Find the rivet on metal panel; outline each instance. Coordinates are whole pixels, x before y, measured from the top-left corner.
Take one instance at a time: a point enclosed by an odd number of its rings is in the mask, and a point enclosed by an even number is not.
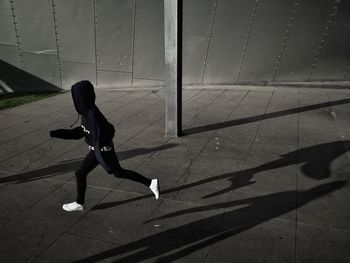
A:
[[[10,4],[12,15],[14,26],[15,33],[17,45],[17,49],[19,54],[19,59],[22,72],[23,79],[24,81],[24,85],[27,85],[26,80],[24,72],[25,67],[24,64],[23,53],[22,51],[20,37],[18,28],[18,24],[16,20],[15,9],[15,5],[14,0],[10,0]]]
[[[338,9],[339,1],[337,1],[337,2],[333,8],[333,11],[330,16],[330,19],[329,19],[324,32],[322,35],[321,40],[318,47],[316,53],[315,51],[315,56],[313,62],[310,67],[308,75],[307,80],[310,80],[313,73],[314,72],[315,72],[319,58],[320,55],[326,43],[327,38],[329,34],[330,29],[334,22],[336,18],[336,16]]]
[[[242,67],[246,53],[248,44],[249,42],[250,37],[257,11],[260,1],[261,0],[256,0],[252,14],[250,22],[248,31],[245,42],[241,58],[236,78],[236,82],[238,81],[241,73]]]
[[[284,52],[287,48],[287,44],[292,27],[294,23],[297,12],[300,5],[300,0],[297,0],[292,11],[292,12],[286,33],[284,39],[282,43],[282,46],[274,69],[272,81],[274,81],[278,71]]]
[[[131,46],[132,44],[131,64],[131,85],[133,85],[134,81],[134,71],[135,57],[136,39],[137,20],[137,10],[138,12],[137,0],[134,0],[133,9],[133,28],[132,37],[132,41]]]
[[[204,82],[204,81],[206,70],[208,63],[208,57],[210,46],[211,41],[214,29],[216,13],[218,6],[219,0],[216,0],[214,4],[212,12],[212,16],[209,33],[208,34],[208,38],[206,50],[203,66],[202,71],[201,82],[203,86]]]
[[[96,0],[93,0],[93,5],[94,25],[94,29],[95,51],[95,66],[96,82],[96,86],[98,86],[98,71],[97,67],[98,63],[98,44],[97,46],[98,33],[97,26],[98,22],[97,15],[97,11]]]
[[[54,2],[54,0],[51,1],[52,5],[53,19],[55,35],[56,45],[57,54],[58,62],[58,66],[60,81],[60,85],[63,90],[62,81],[62,70],[61,55],[60,41],[59,36],[57,19],[56,14],[56,8],[55,10],[56,5]]]

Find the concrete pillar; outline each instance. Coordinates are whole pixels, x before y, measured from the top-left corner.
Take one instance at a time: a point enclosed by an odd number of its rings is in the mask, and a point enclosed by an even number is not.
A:
[[[164,19],[165,41],[165,124],[166,128],[165,131],[167,137],[177,137],[181,135],[182,125],[182,50],[182,0],[164,0]]]

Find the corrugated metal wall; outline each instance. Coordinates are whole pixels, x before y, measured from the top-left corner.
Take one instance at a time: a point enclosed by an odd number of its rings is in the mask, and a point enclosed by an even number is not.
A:
[[[68,89],[73,82],[83,79],[88,79],[99,86],[123,86],[162,85],[164,78],[163,0],[0,0],[0,89],[35,89],[60,87]],[[218,84],[288,82],[313,81],[326,80],[341,81],[350,79],[350,1],[323,0],[184,0],[183,25],[183,84]]]

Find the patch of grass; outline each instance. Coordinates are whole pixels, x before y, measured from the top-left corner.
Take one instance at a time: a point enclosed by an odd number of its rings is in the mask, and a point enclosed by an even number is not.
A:
[[[14,107],[39,100],[50,97],[55,95],[62,94],[61,92],[10,92],[12,93],[8,93],[0,94],[0,110],[2,110]]]

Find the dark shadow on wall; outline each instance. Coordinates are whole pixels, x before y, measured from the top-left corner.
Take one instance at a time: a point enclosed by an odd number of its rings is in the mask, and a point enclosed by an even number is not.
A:
[[[194,188],[200,185],[226,179],[230,181],[231,185],[228,187],[207,195],[202,198],[208,198],[221,195],[235,189],[254,183],[251,179],[255,176],[254,175],[260,172],[276,169],[287,166],[299,164],[299,165],[304,176],[318,180],[325,179],[331,177],[331,165],[334,160],[348,151],[350,146],[350,141],[336,141],[329,143],[316,145],[295,151],[282,155],[279,159],[263,164],[259,166],[235,172],[211,177],[184,185],[165,190],[162,190],[162,194],[178,192],[188,189]],[[148,195],[120,201],[98,204],[91,208],[94,210],[105,209],[123,204],[140,200],[154,196]]]
[[[43,168],[31,171],[0,178],[0,184],[12,182],[17,180],[16,184],[21,183],[31,182],[32,181],[44,179],[71,172],[76,170],[84,159],[74,159],[72,160],[62,161],[57,164]],[[165,150],[176,146],[179,144],[169,144],[151,148],[139,148],[127,151],[117,153],[119,160],[124,160],[132,158],[139,155],[143,155],[153,153],[158,151]]]
[[[26,92],[33,91],[61,91],[60,88],[34,75],[24,71],[0,59],[0,92],[21,92],[28,91]]]
[[[157,258],[156,262],[173,262],[199,250],[229,238],[263,223],[294,210],[335,191],[340,189],[346,185],[346,181],[335,181],[335,182],[324,184],[305,191],[286,191],[263,196],[203,206],[171,213],[162,217],[162,219],[176,217],[187,214],[198,212],[213,211],[224,208],[229,208],[229,211],[223,214],[218,214],[167,230],[133,242],[81,259],[74,262],[97,262],[108,258],[112,263],[111,258],[118,257],[114,262],[139,262],[150,259]],[[233,208],[243,205],[245,207],[233,210]],[[296,194],[298,197],[298,202],[296,202]]]
[[[341,100],[333,101],[300,107],[281,111],[264,114],[254,116],[245,118],[228,121],[202,126],[187,129],[183,130],[183,136],[190,135],[215,130],[231,127],[235,126],[242,125],[253,122],[262,121],[262,120],[275,118],[285,116],[302,112],[309,111],[322,108],[338,105],[350,103],[350,99],[343,99]]]

